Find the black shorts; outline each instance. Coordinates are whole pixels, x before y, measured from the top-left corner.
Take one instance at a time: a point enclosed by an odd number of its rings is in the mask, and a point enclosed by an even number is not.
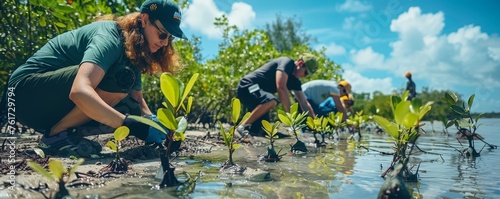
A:
[[[69,97],[70,91],[79,68],[80,66],[76,65],[42,73],[31,74],[20,81],[15,87],[15,108],[16,119],[25,125],[38,131],[44,131],[49,130],[76,106]],[[118,93],[126,93],[130,92],[135,77],[131,71],[120,71],[111,73],[109,71],[98,86],[101,90]],[[124,79],[127,81],[120,81]]]

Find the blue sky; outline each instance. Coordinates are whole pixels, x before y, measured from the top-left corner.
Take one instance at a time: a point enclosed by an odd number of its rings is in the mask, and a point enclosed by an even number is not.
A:
[[[463,0],[442,0],[438,1],[422,0],[376,0],[372,1],[362,0],[245,0],[241,1],[227,0],[189,0],[190,4],[189,8],[183,11],[182,28],[188,36],[194,35],[202,38],[203,58],[213,58],[218,51],[218,45],[221,41],[221,32],[213,26],[214,19],[224,14],[228,17],[230,23],[242,29],[264,28],[266,24],[274,22],[278,13],[285,18],[293,17],[302,22],[302,29],[318,41],[310,45],[315,49],[326,48],[327,57],[344,68],[343,77],[352,84],[354,92],[367,92],[380,91],[387,94],[396,89],[403,88],[407,79],[401,76],[407,71],[411,71],[419,93],[423,86],[435,90],[453,90],[467,99],[471,94],[476,94],[473,112],[500,112],[500,26],[500,16],[498,12],[500,1],[490,0],[467,1]]]

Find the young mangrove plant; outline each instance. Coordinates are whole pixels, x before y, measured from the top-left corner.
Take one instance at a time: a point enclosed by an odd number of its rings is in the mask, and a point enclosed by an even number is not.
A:
[[[476,159],[474,158],[479,157],[482,150],[486,145],[491,149],[496,149],[498,146],[487,143],[476,131],[479,126],[478,123],[479,120],[483,114],[482,113],[473,118],[471,111],[475,96],[473,93],[469,98],[466,106],[465,102],[459,105],[458,98],[455,94],[451,92],[447,92],[444,97],[446,101],[450,104],[451,109],[459,115],[459,117],[452,120],[448,123],[453,123],[458,130],[456,137],[458,141],[462,146],[460,139],[467,139],[469,146],[462,150],[458,150],[464,157],[469,158]],[[475,144],[474,140],[479,140],[486,144],[482,148],[479,152],[476,151]]]
[[[74,198],[70,194],[66,187],[66,183],[71,175],[75,173],[78,166],[84,162],[84,159],[78,159],[75,164],[71,167],[69,171],[63,165],[59,160],[50,159],[48,165],[48,170],[44,169],[41,165],[31,160],[28,160],[27,163],[33,170],[40,174],[48,180],[54,182],[58,184],[58,189],[56,193],[53,197],[52,196],[48,197],[43,194],[45,198],[52,198],[57,199],[68,198]]]
[[[279,156],[279,152],[276,152],[274,145],[275,139],[277,139],[280,137],[277,135],[278,131],[278,126],[279,128],[281,122],[277,121],[272,125],[266,120],[262,120],[262,127],[265,132],[266,132],[266,136],[265,137],[269,139],[270,143],[270,145],[267,149],[267,153],[265,153],[261,159],[262,159],[267,162],[275,162],[279,161],[284,154]]]
[[[167,73],[163,73],[160,77],[160,88],[166,100],[162,103],[165,107],[157,109],[157,120],[167,128],[165,129],[152,120],[143,117],[131,115],[127,117],[146,124],[147,124],[166,134],[166,140],[159,146],[160,152],[161,169],[163,174],[163,178],[159,185],[160,188],[177,186],[181,184],[177,179],[174,172],[175,168],[170,162],[172,153],[177,151],[180,147],[181,142],[185,139],[184,134],[187,128],[187,121],[185,117],[190,113],[193,99],[190,95],[185,106],[184,101],[187,97],[199,75],[198,72],[194,74],[186,85],[178,79]],[[180,116],[182,111],[186,115]]]
[[[112,141],[108,141],[106,145],[116,153],[116,158],[109,163],[108,165],[100,170],[101,173],[115,173],[122,174],[128,172],[129,162],[122,158],[120,158],[119,150],[121,147],[121,141],[125,139],[129,134],[130,131],[128,127],[124,126],[121,126],[114,131],[114,140]]]
[[[229,157],[227,161],[222,164],[220,171],[228,173],[242,173],[246,168],[240,166],[233,161],[233,154],[235,150],[241,147],[240,143],[235,143],[234,137],[234,133],[238,124],[251,115],[247,113],[240,122],[238,122],[240,117],[241,108],[241,104],[239,98],[233,98],[231,102],[232,110],[231,116],[233,121],[233,126],[230,127],[229,131],[226,132],[222,123],[219,121],[220,132],[221,132],[225,145],[228,147],[229,153]]]
[[[316,144],[316,147],[323,147],[327,145],[325,141],[325,136],[326,134],[331,132],[329,127],[328,125],[329,121],[328,118],[322,117],[317,117],[313,119],[312,117],[307,117],[306,125],[313,131],[313,135],[315,139],[314,143]],[[319,133],[322,139],[319,141],[316,135]]]
[[[363,115],[363,111],[362,110],[357,112],[353,115],[351,115],[350,114],[349,119],[346,120],[346,124],[352,126],[355,132],[353,132],[351,139],[354,139],[355,137],[359,139],[361,139],[362,135],[361,134],[361,126],[369,120],[369,118],[367,115]],[[355,135],[357,132],[357,136]]]
[[[409,169],[408,164],[413,147],[409,147],[409,143],[415,143],[417,138],[419,137],[419,127],[421,126],[420,121],[431,108],[433,102],[429,102],[423,106],[419,106],[417,101],[413,106],[412,101],[402,100],[406,98],[405,94],[403,94],[403,98],[396,96],[391,96],[390,106],[394,117],[392,121],[378,115],[373,115],[373,120],[387,132],[394,140],[394,147],[395,152],[390,167],[381,176],[386,180],[379,191],[379,198],[389,197],[391,196],[398,195],[403,198],[411,198],[411,194],[410,190],[406,188],[405,181],[418,181],[418,167],[416,172],[414,175]]]
[[[335,112],[330,112],[328,116],[328,120],[331,127],[333,129],[332,132],[335,141],[337,141],[340,139],[339,130],[344,127],[346,126],[346,124],[343,120],[343,113],[341,112],[333,113]]]
[[[300,129],[304,128],[306,126],[305,121],[307,119],[308,111],[305,111],[301,113],[299,113],[298,108],[298,103],[295,103],[291,105],[289,113],[281,110],[278,111],[278,116],[280,121],[285,125],[289,127],[290,127],[291,131],[293,131],[296,141],[292,146],[291,144],[291,152],[295,152],[299,151],[304,152],[308,152],[305,143],[299,140],[298,135],[300,133]]]

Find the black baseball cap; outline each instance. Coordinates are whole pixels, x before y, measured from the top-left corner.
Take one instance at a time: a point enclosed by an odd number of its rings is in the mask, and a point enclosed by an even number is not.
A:
[[[188,39],[180,28],[181,17],[181,13],[177,4],[171,0],[147,0],[141,5],[140,12],[149,14],[150,20],[153,22],[158,20],[163,27],[159,27],[160,29],[164,29],[176,37],[186,39]]]

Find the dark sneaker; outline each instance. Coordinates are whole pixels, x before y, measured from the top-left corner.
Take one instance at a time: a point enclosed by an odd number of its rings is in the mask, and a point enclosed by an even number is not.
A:
[[[94,144],[92,144],[92,141],[85,139],[76,137],[76,136],[72,138],[66,130],[56,135],[50,136],[43,136],[38,144],[38,148],[42,149],[46,155],[55,155],[63,157],[75,156],[78,157],[83,157],[87,158],[91,156],[91,154],[97,154],[101,151],[96,151],[99,149],[94,148]],[[100,145],[98,146],[102,149]]]

